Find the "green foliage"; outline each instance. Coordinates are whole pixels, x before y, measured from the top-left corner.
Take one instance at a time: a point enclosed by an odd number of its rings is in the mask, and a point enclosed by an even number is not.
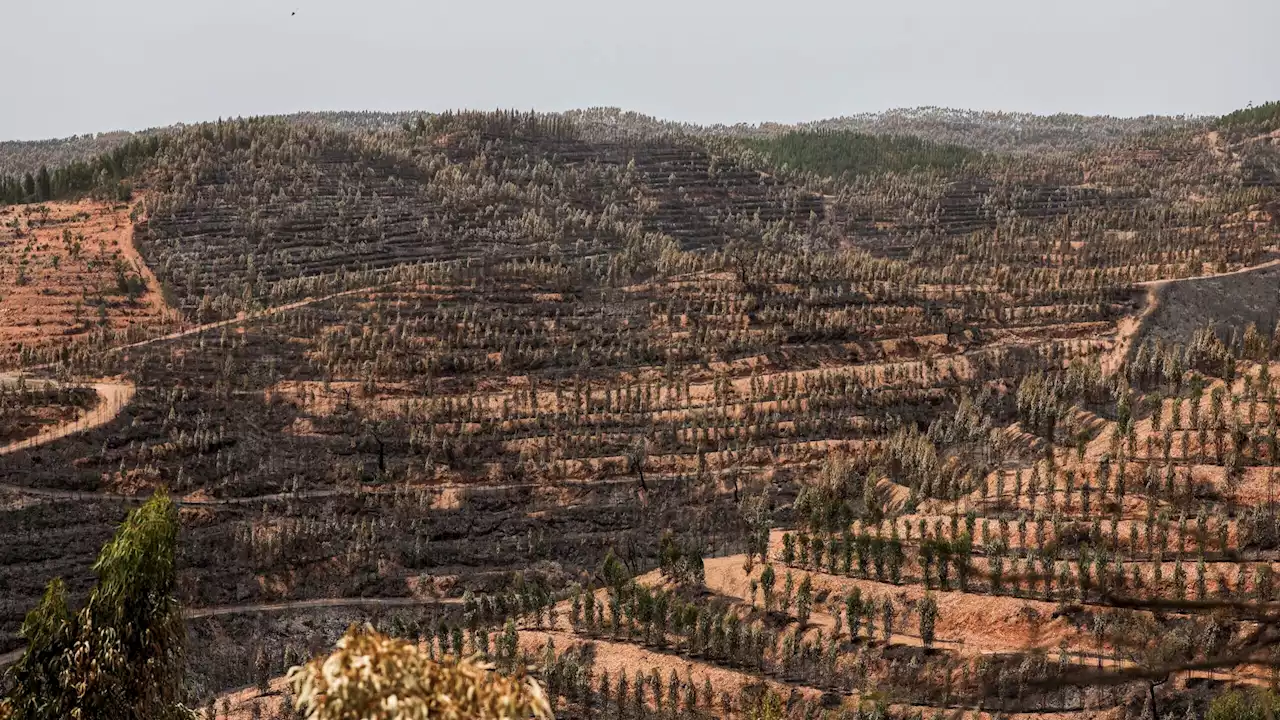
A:
[[[50,582],[41,601],[24,619],[20,634],[29,643],[25,655],[11,671],[17,686],[4,703],[0,703],[0,718],[53,718],[67,716],[73,706],[72,699],[64,692],[58,670],[67,661],[62,655],[72,642],[72,618],[66,603],[65,585],[60,578]]]
[[[751,148],[768,156],[776,164],[811,171],[826,176],[854,175],[881,172],[902,172],[918,169],[954,169],[982,158],[981,154],[961,146],[936,143],[910,136],[874,135],[848,131],[820,130],[793,132],[770,138],[743,141]]]
[[[797,592],[796,611],[798,621],[802,627],[806,627],[811,613],[813,598],[813,591],[811,577],[807,574],[800,584]]]
[[[89,161],[76,161],[51,170],[42,166],[34,177],[29,172],[23,179],[0,175],[0,205],[68,199],[87,194],[110,200],[129,200],[133,188],[128,181],[164,146],[159,136],[151,135],[132,139],[120,146]]]
[[[1216,126],[1221,129],[1249,129],[1263,131],[1280,127],[1280,101],[1271,101],[1258,106],[1241,109],[1225,115],[1218,119]]]
[[[128,267],[123,261],[117,261],[115,269],[116,286],[119,293],[126,296],[134,301],[146,292],[146,281],[140,276],[128,272]]]
[[[794,509],[798,516],[807,522],[811,532],[834,532],[846,527],[856,518],[875,514],[866,509],[869,504],[866,499],[867,493],[874,493],[874,483],[869,484],[865,469],[852,457],[843,453],[833,453],[825,459],[821,471],[816,478],[804,484],[794,504]]]
[[[626,567],[622,562],[615,554],[611,548],[603,560],[600,573],[610,587],[617,589],[623,588],[630,580],[632,576]]]
[[[547,137],[564,139],[577,137],[578,129],[572,120],[562,115],[552,115],[512,110],[490,111],[446,111],[438,114],[420,115],[401,124],[401,129],[412,138],[431,137],[463,132],[475,132],[483,135],[537,138]]]
[[[760,587],[762,588],[765,607],[767,611],[771,611],[774,598],[773,594],[776,581],[776,573],[771,565],[766,565],[761,574],[760,579]]]
[[[660,569],[664,577],[677,583],[700,585],[704,579],[704,563],[701,551],[695,547],[688,547],[683,543],[670,531],[665,531],[660,541],[659,556]]]
[[[36,199],[41,202],[51,200],[53,196],[52,185],[52,180],[47,167],[41,166],[36,176]]]
[[[42,601],[27,616],[21,629],[29,648],[11,671],[14,687],[7,699],[12,720],[37,720],[72,717],[95,718],[186,718],[192,716],[181,704],[185,632],[175,594],[176,509],[165,493],[157,493],[150,501],[133,511],[102,551],[93,568],[98,580],[85,606],[75,614],[69,610],[61,580],[51,582]]]
[[[928,593],[917,602],[917,610],[919,617],[919,628],[922,641],[925,647],[931,647],[935,638],[935,630],[938,613],[938,607],[936,599],[931,593]]]
[[[1251,690],[1234,690],[1221,695],[1212,702],[1206,715],[1206,720],[1271,720],[1280,714],[1280,697],[1270,690],[1249,689]]]
[[[769,688],[761,688],[756,692],[748,692],[744,709],[744,717],[750,720],[780,720],[787,716],[785,702],[781,696]]]
[[[850,636],[852,638],[857,638],[862,618],[865,612],[859,588],[854,587],[845,599],[845,614]]]

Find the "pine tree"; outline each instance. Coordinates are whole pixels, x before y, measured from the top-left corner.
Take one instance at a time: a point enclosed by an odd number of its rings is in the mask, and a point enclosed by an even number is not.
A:
[[[806,626],[811,613],[813,596],[812,582],[810,576],[807,574],[800,584],[797,592],[796,603],[796,610],[797,618],[801,627]]]
[[[519,646],[519,638],[514,619],[508,618],[505,624],[503,634],[501,640],[501,648],[498,654],[502,660],[504,665],[509,669],[514,667],[515,661]]]
[[[678,709],[680,681],[675,669],[671,668],[667,683],[667,703],[673,716]]]
[[[39,202],[45,202],[53,199],[53,193],[51,179],[47,167],[42,165],[37,173],[35,180],[36,200]]]
[[[858,636],[863,611],[860,590],[856,587],[846,596],[845,603],[845,615],[849,630],[850,638],[853,639]]]
[[[593,590],[589,589],[584,593],[583,601],[584,607],[584,618],[590,634],[594,634],[598,632],[602,623],[598,619],[598,613],[600,610],[595,601],[595,594]]]
[[[927,593],[917,602],[917,610],[919,617],[919,628],[922,641],[925,647],[931,647],[934,641],[938,608],[936,600],[932,594]]]
[[[685,684],[684,711],[686,715],[693,716],[696,714],[698,702],[698,691],[694,683],[691,674]]]
[[[763,570],[760,577],[760,586],[762,590],[764,606],[767,612],[773,610],[773,596],[774,586],[776,582],[776,575],[772,565],[766,565]]]
[[[644,717],[647,706],[645,702],[645,689],[647,682],[647,678],[640,669],[636,669],[634,677],[633,702],[634,708],[634,717],[638,720]]]
[[[610,676],[607,669],[602,674],[599,687],[600,705],[603,711],[607,712],[612,692],[612,685]]]
[[[883,606],[882,625],[882,630],[885,642],[889,643],[891,639],[895,614],[894,604],[892,598],[885,598]]]
[[[629,684],[625,670],[620,670],[617,684],[616,693],[617,717],[623,717],[629,695]]]
[[[455,658],[461,658],[464,653],[464,636],[462,626],[453,626],[450,631],[450,635],[452,651]]]

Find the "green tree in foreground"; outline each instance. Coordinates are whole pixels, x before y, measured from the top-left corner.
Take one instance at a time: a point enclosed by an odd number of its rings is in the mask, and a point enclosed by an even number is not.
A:
[[[1280,716],[1280,697],[1271,691],[1253,689],[1249,690],[1233,690],[1218,697],[1211,704],[1206,716],[1206,720],[1267,720]]]
[[[194,717],[182,704],[185,631],[175,590],[176,509],[163,491],[130,514],[92,566],[98,580],[85,606],[73,613],[68,606],[62,581],[52,580],[41,602],[26,616],[21,630],[28,649],[11,671],[13,688],[0,706],[0,718],[7,720],[61,720],[65,718],[142,718],[158,720]]]
[[[536,682],[496,674],[485,665],[466,660],[436,662],[415,644],[383,635],[371,629],[350,628],[331,655],[319,657],[290,671],[288,680],[297,698],[296,704],[308,720],[497,720],[553,717],[545,695]]]

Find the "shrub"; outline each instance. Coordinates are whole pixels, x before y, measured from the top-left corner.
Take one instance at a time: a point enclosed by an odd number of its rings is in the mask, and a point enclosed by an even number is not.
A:
[[[1280,713],[1280,697],[1271,691],[1253,689],[1249,690],[1234,690],[1221,695],[1212,702],[1206,715],[1206,720],[1268,720]]]
[[[73,717],[94,718],[135,717],[162,720],[193,717],[182,704],[185,632],[175,591],[176,509],[165,493],[160,493],[131,513],[102,551],[93,568],[98,580],[84,608],[74,613],[67,607],[64,584],[58,579],[50,583],[41,603],[26,616],[21,631],[29,647],[12,671],[14,686],[0,715],[15,720]]]
[[[290,670],[289,683],[297,698],[296,703],[308,720],[414,720],[419,719],[492,720],[552,716],[548,702],[536,681],[493,674],[489,666],[468,660],[437,662],[410,642],[387,637],[369,628],[351,627],[332,653]]]

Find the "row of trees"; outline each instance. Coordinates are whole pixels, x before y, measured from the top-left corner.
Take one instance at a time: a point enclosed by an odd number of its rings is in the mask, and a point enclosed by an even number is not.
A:
[[[857,175],[886,172],[905,172],[928,169],[952,170],[981,160],[982,155],[962,146],[935,143],[911,136],[871,135],[849,131],[820,129],[801,132],[793,132],[774,137],[745,141],[749,147],[766,155],[768,163],[799,168],[830,176]]]
[[[116,147],[89,160],[77,160],[50,170],[42,165],[35,173],[29,172],[20,177],[0,176],[0,205],[41,202],[70,199],[85,195],[112,200],[128,200],[132,193],[132,181],[137,172],[159,152],[164,142],[160,135],[135,136]]]

